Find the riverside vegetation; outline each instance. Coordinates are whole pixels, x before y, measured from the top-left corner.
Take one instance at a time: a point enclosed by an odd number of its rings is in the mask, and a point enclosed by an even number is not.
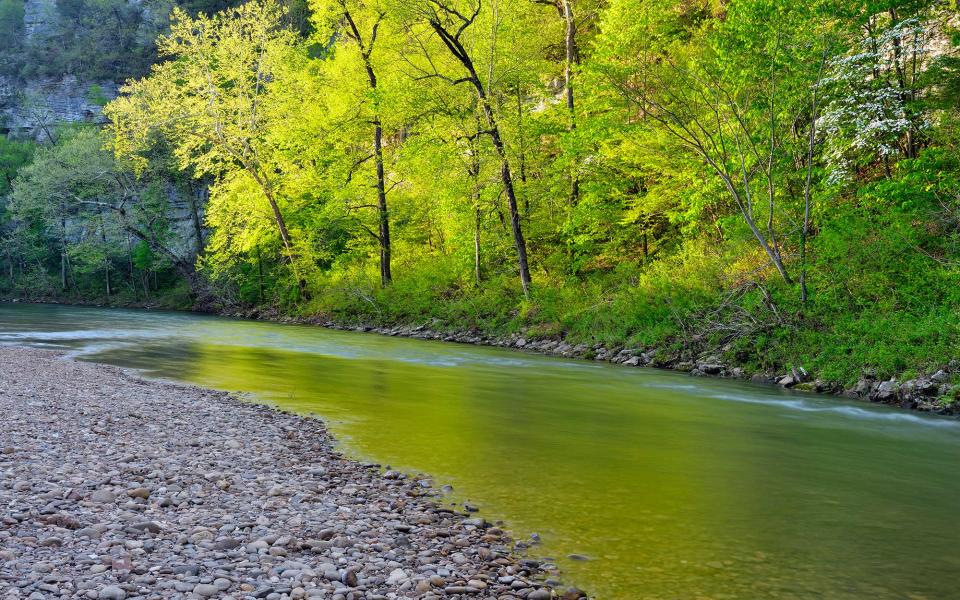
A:
[[[960,80],[956,5],[940,1],[620,0],[313,0],[305,5],[262,0],[238,6],[150,3],[152,18],[171,12],[168,27],[115,72],[134,76],[105,108],[106,127],[58,127],[44,145],[0,139],[4,266],[0,286],[9,297],[156,305],[313,320],[487,341],[642,364],[688,367],[703,373],[779,375],[779,381],[948,411],[955,405],[955,370],[947,364],[958,348],[960,229]],[[170,200],[185,188],[205,188],[192,210],[197,225],[192,244],[170,223]],[[77,20],[75,42],[110,47],[107,24]],[[15,30],[18,0],[3,0],[0,20]]]

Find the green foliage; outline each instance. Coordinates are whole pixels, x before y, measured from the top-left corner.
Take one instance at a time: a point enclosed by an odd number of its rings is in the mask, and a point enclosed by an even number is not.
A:
[[[146,242],[140,240],[133,248],[131,253],[132,263],[134,267],[143,271],[147,271],[152,270],[158,258]]]
[[[101,86],[97,84],[92,84],[87,91],[87,99],[92,103],[99,106],[104,106],[109,100]]]
[[[172,7],[178,6],[189,14],[211,14],[240,5],[241,0],[145,0],[138,2],[123,0],[57,0],[52,11],[43,14],[43,26],[27,40],[23,32],[24,0],[0,0],[0,39],[5,40],[0,50],[0,74],[26,79],[72,75],[83,81],[97,80],[122,81],[127,78],[142,76],[157,59],[156,37],[166,31]],[[304,34],[311,32],[305,0],[288,0],[287,24]],[[100,94],[92,94],[94,103],[101,104],[108,100]]]
[[[151,292],[149,278],[167,277],[178,257],[170,248],[167,197],[163,190],[174,184],[171,174],[160,169],[144,172],[138,180],[129,168],[103,149],[100,133],[90,126],[61,129],[57,144],[38,148],[30,162],[19,167],[6,207],[9,219],[4,228],[7,267],[0,277],[1,288],[31,297],[104,298],[109,302],[118,296],[134,302]],[[24,154],[30,147],[26,144],[18,144]]]
[[[23,28],[24,6],[23,0],[0,0],[0,38],[7,40],[14,40],[19,36]]]
[[[152,272],[182,300],[182,281],[205,283],[204,301],[230,307],[257,305],[355,323],[406,324],[533,337],[554,336],[590,346],[653,348],[664,363],[718,355],[758,373],[803,367],[829,379],[852,381],[866,368],[883,377],[933,368],[958,351],[960,236],[960,114],[956,54],[945,41],[955,34],[952,13],[933,0],[906,3],[760,0],[612,0],[608,3],[444,0],[317,0],[305,3],[193,1],[172,9],[172,19],[144,25],[141,5],[62,0],[56,9],[71,31],[59,65],[44,60],[41,42],[28,52],[35,69],[143,74],[155,33],[162,60],[105,107],[107,153],[91,132],[67,134],[55,147],[8,161],[18,173],[7,240],[16,281],[78,295],[95,293],[111,270],[135,291]],[[168,220],[170,196],[184,195],[190,176],[207,188],[202,251],[183,257],[184,234]],[[522,230],[534,282],[528,296],[517,285],[521,244],[514,230]],[[394,281],[385,286],[376,266],[392,254]],[[511,187],[519,213],[511,224]],[[105,10],[117,27],[104,31]],[[66,263],[77,283],[62,275]]]
[[[0,137],[0,198],[4,197],[10,192],[13,182],[19,171],[31,162],[35,147],[33,143],[25,141],[10,140],[5,137]]]

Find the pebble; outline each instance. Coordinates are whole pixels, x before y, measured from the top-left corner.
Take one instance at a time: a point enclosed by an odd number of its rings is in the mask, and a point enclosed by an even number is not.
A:
[[[192,590],[194,594],[204,597],[210,597],[219,594],[222,590],[215,585],[209,584],[197,584]]]
[[[394,569],[390,574],[386,582],[388,586],[389,585],[393,586],[404,582],[409,579],[406,573],[401,569]]]
[[[115,502],[116,498],[116,494],[112,490],[106,489],[101,489],[94,492],[91,496],[91,501],[98,503],[111,503]]]
[[[136,498],[145,499],[149,498],[151,493],[147,488],[140,487],[128,491],[128,495],[132,498]]]
[[[103,588],[99,591],[98,596],[99,600],[125,600],[127,593],[120,587],[111,585]]]
[[[0,506],[9,507],[0,516],[0,590],[11,580],[21,592],[13,598],[86,598],[90,600],[123,600],[137,598],[226,598],[356,600],[451,597],[550,599],[549,590],[532,590],[543,575],[539,562],[519,558],[508,535],[479,517],[466,518],[443,503],[443,495],[451,489],[434,486],[426,474],[409,475],[354,461],[340,454],[321,420],[285,413],[197,387],[141,380],[117,368],[66,360],[53,352],[0,347],[0,413],[5,416],[0,441]]]

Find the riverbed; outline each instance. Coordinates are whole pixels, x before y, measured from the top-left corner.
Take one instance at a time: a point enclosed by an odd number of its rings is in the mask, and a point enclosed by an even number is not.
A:
[[[543,357],[513,351],[178,313],[51,306],[0,305],[0,342],[66,350],[77,358],[139,369],[148,376],[248,394],[251,399],[323,418],[348,454],[401,469],[431,473],[437,485],[453,485],[455,502],[474,504],[488,520],[502,519],[541,556],[556,559],[565,571],[564,579],[604,599],[664,598],[948,598],[956,594],[956,573],[960,571],[960,477],[960,423],[954,420],[741,382],[693,378],[677,373]]]
[[[540,563],[519,560],[501,529],[437,503],[439,495],[425,480],[350,460],[336,451],[322,422],[196,387],[141,379],[115,367],[66,360],[58,353],[4,346],[0,353],[0,593],[4,600],[88,599],[95,600],[157,599],[378,600],[414,597],[433,600],[484,597],[549,600],[552,592],[532,579],[541,575]],[[559,589],[564,598],[581,598],[579,590]]]

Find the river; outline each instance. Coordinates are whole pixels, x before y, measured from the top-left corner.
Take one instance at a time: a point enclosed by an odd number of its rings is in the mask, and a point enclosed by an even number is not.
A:
[[[536,533],[543,542],[533,552],[557,560],[567,580],[603,599],[946,599],[960,595],[960,421],[733,381],[696,378],[677,373],[544,357],[505,350],[179,313],[0,303],[0,343],[67,350],[80,359],[140,369],[147,376],[248,393],[253,399],[324,418],[348,455],[434,476],[435,485],[452,484],[456,501],[475,503],[488,520],[504,519],[520,540]]]

